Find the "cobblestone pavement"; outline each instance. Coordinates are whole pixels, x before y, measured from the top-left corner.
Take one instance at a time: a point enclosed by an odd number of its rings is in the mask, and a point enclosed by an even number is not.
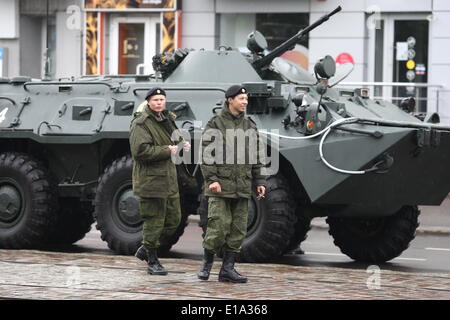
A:
[[[201,261],[186,259],[159,259],[169,271],[169,276],[149,276],[146,271],[146,264],[133,257],[112,255],[101,255],[89,253],[62,253],[26,250],[0,250],[0,298],[5,299],[175,299],[270,299],[283,300],[306,299],[450,299],[450,274],[422,273],[411,273],[380,270],[379,274],[362,269],[348,269],[325,267],[311,267],[270,264],[238,264],[236,269],[249,277],[249,283],[240,285],[217,282],[220,261],[216,261],[210,280],[205,282],[197,279],[196,274]],[[379,287],[377,290],[377,279],[379,279]]]

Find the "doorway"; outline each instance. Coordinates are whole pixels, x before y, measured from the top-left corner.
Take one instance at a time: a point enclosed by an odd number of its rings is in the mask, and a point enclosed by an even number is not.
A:
[[[117,16],[113,15],[111,18],[110,29],[110,74],[148,74],[153,73],[152,62],[152,57],[160,51],[160,19],[159,15],[151,16]]]
[[[398,104],[403,97],[416,97],[416,112],[426,112],[427,108],[427,99],[428,93],[426,87],[417,87],[416,84],[427,83],[428,79],[429,24],[426,14],[382,14],[379,21],[375,24],[375,28],[369,30],[369,64],[371,67],[369,71],[369,78],[376,82],[394,83],[405,83],[405,86],[393,86],[375,87],[374,96],[390,100],[394,103]]]

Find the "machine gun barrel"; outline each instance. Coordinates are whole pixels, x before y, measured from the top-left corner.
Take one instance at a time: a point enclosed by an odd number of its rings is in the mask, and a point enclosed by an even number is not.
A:
[[[295,35],[277,47],[268,54],[260,59],[253,62],[253,66],[257,70],[269,65],[276,57],[278,57],[288,50],[292,50],[302,37],[326,21],[332,16],[342,10],[341,6],[339,6],[331,12],[326,14],[310,25],[305,28],[301,30]]]

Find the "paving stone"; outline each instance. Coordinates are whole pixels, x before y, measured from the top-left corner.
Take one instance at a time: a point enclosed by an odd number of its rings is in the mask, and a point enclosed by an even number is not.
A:
[[[368,279],[373,274],[361,269],[349,269],[326,267],[310,267],[273,264],[257,264],[243,263],[237,264],[237,270],[248,277],[250,281],[246,284],[219,283],[217,279],[221,262],[216,261],[209,281],[199,281],[196,275],[201,261],[185,259],[159,259],[169,272],[168,276],[152,276],[147,274],[146,264],[133,257],[113,255],[103,255],[88,253],[66,253],[25,250],[0,250],[0,299],[79,299],[92,300],[111,299],[115,300],[148,299],[196,299],[242,299],[246,300],[263,299],[271,300],[330,299],[450,299],[450,274],[434,273],[412,273],[384,270],[380,270],[380,289],[368,288]]]

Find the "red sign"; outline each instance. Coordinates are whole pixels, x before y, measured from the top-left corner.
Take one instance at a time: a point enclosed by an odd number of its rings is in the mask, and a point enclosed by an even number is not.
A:
[[[336,63],[339,64],[343,64],[348,63],[355,64],[352,55],[348,53],[340,53],[336,58]]]

